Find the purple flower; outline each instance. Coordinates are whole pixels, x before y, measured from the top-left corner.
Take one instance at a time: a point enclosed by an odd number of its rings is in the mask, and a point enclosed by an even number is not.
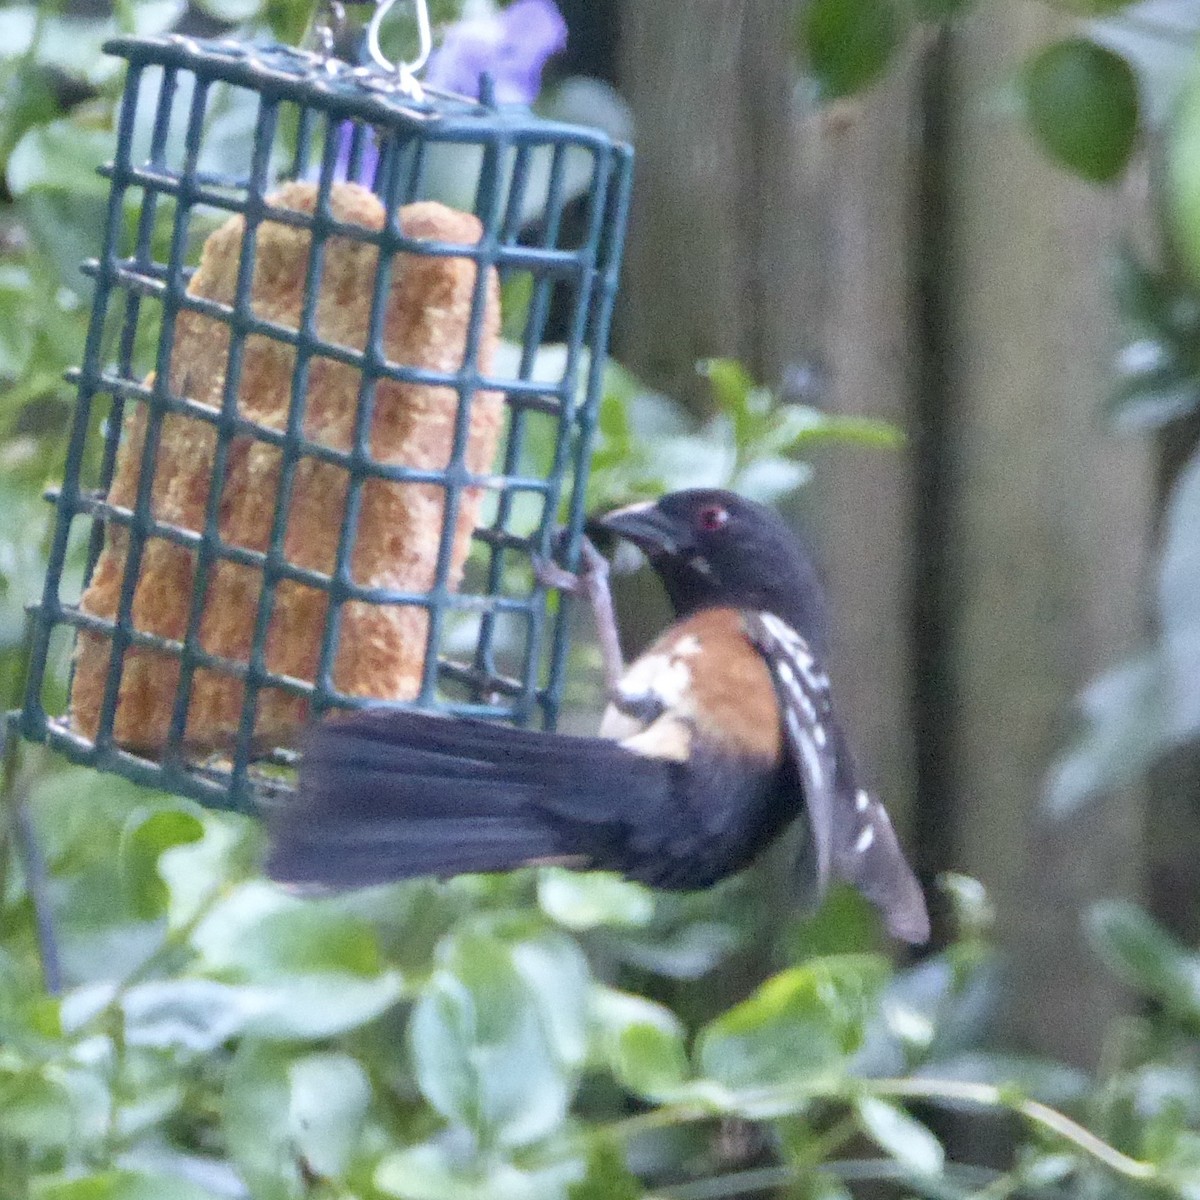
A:
[[[472,15],[447,28],[441,46],[431,56],[422,80],[430,85],[477,99],[480,93],[480,77],[486,73],[493,78],[497,103],[531,104],[540,92],[542,71],[547,60],[566,46],[567,25],[553,0],[515,0],[508,7]]]
[[[338,147],[333,176],[334,180],[347,180],[361,183],[369,187],[373,186],[380,155],[378,142],[374,129],[369,126],[362,127],[359,163],[352,177],[350,173],[350,157],[353,141],[354,123],[343,120],[338,129]],[[316,173],[319,177],[319,166]]]

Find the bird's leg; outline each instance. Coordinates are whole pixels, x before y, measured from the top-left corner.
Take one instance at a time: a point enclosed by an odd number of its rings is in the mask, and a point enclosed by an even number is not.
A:
[[[587,600],[591,607],[601,653],[607,695],[615,695],[624,670],[622,655],[609,583],[609,563],[588,538],[584,535],[581,539],[581,570],[577,573],[570,572],[547,559],[535,556],[533,562],[535,578],[541,584]]]

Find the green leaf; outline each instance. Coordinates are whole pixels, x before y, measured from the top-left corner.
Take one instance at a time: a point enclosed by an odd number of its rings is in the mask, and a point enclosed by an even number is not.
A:
[[[812,1171],[799,1181],[788,1194],[788,1200],[854,1200],[854,1196],[840,1179],[829,1171]],[[947,1195],[946,1200],[952,1199]]]
[[[61,1018],[56,1010],[49,1019],[40,1007],[47,999],[40,990],[36,967],[25,956],[12,953],[0,946],[0,1044],[13,1044],[27,1040],[39,1040],[47,1032],[53,1037],[61,1036]]]
[[[672,978],[694,980],[704,976],[737,949],[753,939],[763,920],[759,902],[742,877],[733,879],[707,892],[687,894],[658,893],[655,897],[655,917],[647,926],[632,928],[607,927],[593,935],[605,953],[640,970]]]
[[[485,1145],[521,1146],[545,1137],[564,1122],[570,1095],[568,1075],[527,983],[515,966],[510,949],[499,941],[479,934],[461,934],[446,940],[439,956],[441,963],[423,990],[413,1010],[410,1025],[410,1045],[418,1086],[433,1107],[449,1120],[473,1130]]]
[[[1153,268],[1143,262],[1134,246],[1124,241],[1118,247],[1112,262],[1112,287],[1118,310],[1123,320],[1137,332],[1156,331],[1171,323],[1169,314],[1174,300],[1172,295],[1173,289],[1165,272]]]
[[[132,1150],[121,1157],[121,1165],[128,1169],[184,1175],[199,1184],[220,1192],[232,1169],[220,1161],[210,1159],[197,1162],[180,1150],[174,1151],[160,1144],[150,1149],[157,1132],[172,1122],[179,1129],[179,1122],[195,1111],[197,1097],[195,1076],[183,1056],[152,1050],[143,1050],[126,1046],[121,1060],[119,1104],[110,1127],[105,1126],[104,1135],[118,1137]]]
[[[1156,1156],[1162,1182],[1181,1200],[1200,1200],[1200,1134],[1183,1129],[1175,1131],[1168,1147]]]
[[[264,881],[252,880],[229,892],[200,923],[192,939],[209,970],[232,973],[243,979],[271,982],[281,973],[314,973],[332,971],[367,977],[377,976],[383,968],[377,935],[370,922],[346,910],[339,899],[299,899]]]
[[[511,941],[512,962],[526,983],[540,1013],[541,1020],[560,1063],[572,1070],[582,1067],[588,1052],[588,1003],[592,988],[591,972],[586,958],[576,941],[555,931],[538,930],[535,934],[515,937]]]
[[[268,23],[272,33],[281,43],[298,46],[303,39],[311,21],[315,7],[313,0],[267,0],[266,12]]]
[[[1196,605],[1200,590],[1200,452],[1196,452],[1179,474],[1169,497],[1158,584],[1158,606],[1170,718],[1170,735],[1181,741],[1200,733],[1200,608]]]
[[[539,96],[534,105],[534,112],[545,119],[602,130],[615,141],[633,142],[634,138],[634,118],[628,102],[615,87],[591,76],[569,75],[565,79],[553,84]],[[569,165],[564,183],[578,189],[576,195],[586,189],[581,179],[570,180],[571,170]],[[450,0],[454,8],[454,20],[464,9],[460,0]]]
[[[653,1024],[641,1023],[627,1026],[616,1040],[614,1065],[616,1076],[623,1085],[636,1094],[649,1098],[668,1096],[683,1084],[687,1071],[687,1057],[682,1037],[665,1031]]]
[[[99,167],[111,159],[113,151],[113,138],[111,132],[85,127],[72,118],[62,118],[47,124],[34,126],[20,140],[10,155],[7,171],[8,186],[13,196],[20,197],[36,189],[58,189],[76,194],[85,193],[98,197],[107,196],[108,183],[96,173]]]
[[[13,63],[10,59],[11,69],[0,77],[3,87],[0,97],[0,169],[7,175],[7,160],[12,150],[30,128],[50,122],[61,110],[53,86],[53,78],[47,70],[26,58],[22,58]],[[7,45],[5,26],[9,24],[7,18],[14,9],[0,9],[0,44]]]
[[[534,292],[534,278],[532,273],[521,272],[513,274],[501,287],[502,337],[514,343],[523,342],[525,328]]]
[[[808,482],[812,476],[812,468],[806,463],[774,455],[758,456],[752,453],[751,460],[726,482],[730,488],[751,499],[767,504],[776,504]]]
[[[820,99],[829,100],[859,91],[876,81],[886,70],[905,32],[899,9],[887,0],[813,0],[799,7],[799,50],[801,57],[816,81]]]
[[[1200,283],[1200,71],[1193,71],[1193,75],[1181,97],[1169,129],[1166,159],[1166,198],[1175,247],[1193,282]]]
[[[177,808],[164,808],[154,811],[145,810],[132,816],[123,836],[120,852],[120,863],[127,896],[132,910],[141,919],[151,919],[165,913],[169,898],[168,888],[158,872],[159,856],[169,848],[198,841],[203,836],[204,828],[201,819],[192,812]]]
[[[1074,37],[1054,43],[1039,52],[1024,70],[1022,85],[1027,118],[1040,143],[1050,156],[1075,173],[1092,182],[1110,182],[1124,171],[1134,148],[1139,120],[1139,103],[1136,78],[1127,61],[1113,51],[1084,38]]]
[[[227,1073],[222,1109],[223,1129],[230,1153],[256,1199],[309,1193],[299,1185],[307,1177],[338,1179],[348,1170],[361,1135],[370,1099],[370,1087],[364,1069],[346,1054],[330,1052],[296,1056],[296,1049],[248,1040],[239,1049]]]
[[[263,7],[263,0],[197,0],[197,6],[208,15],[221,22],[231,24],[238,24],[250,21],[259,15]]]
[[[1035,1191],[1052,1188],[1065,1183],[1078,1169],[1078,1160],[1074,1155],[1064,1152],[1055,1153],[1049,1152],[1031,1153],[1027,1152],[1020,1163],[1017,1174],[1021,1182]]]
[[[606,988],[598,990],[593,1000],[592,1012],[598,1033],[601,1052],[619,1082],[631,1092],[646,1098],[665,1098],[682,1086],[688,1075],[688,1060],[684,1028],[676,1016],[664,1006],[639,996]]]
[[[20,56],[26,55],[32,46],[37,22],[37,13],[32,5],[13,4],[4,6],[0,13],[0,36],[3,40],[5,55]]]
[[[240,1045],[226,1074],[221,1110],[222,1127],[227,1151],[256,1200],[277,1200],[302,1194],[303,1177],[293,1142],[289,1072],[292,1052],[284,1047],[247,1040]]]
[[[1180,1124],[1196,1125],[1200,1120],[1200,1068],[1189,1062],[1172,1062],[1164,1064],[1152,1063],[1134,1072],[1129,1080],[1129,1092],[1137,1111],[1148,1119],[1169,1115],[1177,1118]]]
[[[856,1109],[865,1130],[877,1144],[900,1163],[918,1174],[934,1175],[942,1172],[945,1157],[942,1145],[930,1130],[896,1105],[876,1097],[866,1096],[856,1101]]]
[[[503,1165],[493,1169],[488,1179],[480,1180],[476,1174],[451,1161],[443,1148],[436,1145],[422,1145],[387,1154],[378,1164],[373,1179],[374,1187],[384,1194],[404,1200],[481,1200],[501,1191],[496,1176],[501,1170],[506,1174],[513,1169]]]
[[[740,360],[728,357],[716,357],[702,360],[697,363],[697,371],[711,382],[718,405],[726,411],[732,411],[745,406],[748,395],[757,387],[753,376]]]
[[[1117,357],[1117,380],[1104,411],[1118,430],[1154,430],[1186,417],[1200,407],[1200,381],[1189,365],[1180,360],[1173,347],[1155,339],[1145,338],[1126,344]]]
[[[892,975],[870,1018],[864,1045],[855,1058],[855,1071],[867,1075],[903,1074],[914,1058],[949,1057],[976,1046],[995,1023],[1000,983],[996,969],[980,948],[960,944]]]
[[[619,1148],[609,1140],[605,1139],[594,1142],[589,1153],[586,1176],[581,1180],[570,1185],[567,1192],[567,1200],[638,1200],[646,1194],[640,1183],[631,1173]]]
[[[237,984],[198,978],[181,978],[152,981],[129,989],[122,1001],[130,1044],[199,1054],[208,1053],[238,1035],[250,1034],[265,1039],[317,1039],[345,1033],[378,1018],[399,1000],[404,989],[397,972],[385,972],[376,977],[364,978],[336,972],[321,972],[308,975],[282,975],[271,983]]]
[[[1164,668],[1161,656],[1152,651],[1129,661],[1091,680],[1077,700],[1086,724],[1071,746],[1054,762],[1047,777],[1045,799],[1047,810],[1055,817],[1064,817],[1075,811],[1085,800],[1135,781],[1174,741],[1167,704]]]
[[[949,902],[956,936],[961,940],[986,938],[995,923],[995,910],[985,888],[979,880],[959,872],[947,871],[938,876],[938,886]]]
[[[260,1016],[270,1000],[259,991],[208,979],[178,978],[152,981],[129,988],[120,1000],[125,1019],[125,1037],[129,1045],[185,1051],[195,1054],[209,1053],[244,1031],[255,1017]]]
[[[847,885],[833,886],[817,911],[796,917],[785,926],[781,939],[787,961],[801,961],[818,956],[852,952],[868,952],[879,946],[879,918],[872,905],[855,889]]]
[[[1173,938],[1150,916],[1134,904],[1123,901],[1110,901],[1095,905],[1087,916],[1087,931],[1091,945],[1109,969],[1144,995],[1158,1000],[1175,1013],[1195,1019],[1200,1015],[1200,961]]]
[[[41,1180],[35,1185],[33,1200],[220,1200],[217,1194],[180,1177],[123,1170],[114,1170],[61,1181]]]
[[[875,955],[845,955],[819,959],[773,976],[747,1000],[713,1021],[698,1037],[698,1058],[701,1074],[730,1088],[751,1087],[815,1080],[839,1068],[860,1047],[867,1018],[888,974],[887,961]]]
[[[147,792],[116,776],[97,776],[96,772],[80,768],[66,768],[35,779],[31,790],[30,805],[38,823],[39,840],[50,865],[56,873],[74,874],[93,865],[110,866],[118,854],[120,839],[127,821],[132,814],[145,806]]]
[[[108,1092],[99,1079],[89,1074],[52,1065],[18,1065],[10,1061],[0,1066],[0,1137],[35,1148],[79,1146],[95,1142],[103,1135],[109,1108]]]
[[[241,1044],[227,1073],[222,1106],[222,1125],[228,1150],[256,1200],[272,1200],[276,1197],[310,1194],[303,1182],[308,1177],[339,1179],[349,1168],[363,1128],[371,1092],[364,1069],[348,1055],[334,1052],[297,1055],[295,1048],[248,1040]]]
[[[544,868],[538,875],[538,901],[541,908],[551,919],[571,930],[578,931],[604,926],[644,926],[652,919],[654,912],[654,896],[648,889],[610,872],[573,872],[558,868]]]
[[[1104,412],[1118,429],[1146,430],[1161,427],[1200,409],[1200,299],[1193,285],[1166,272],[1146,267],[1128,247],[1115,260],[1114,289],[1127,340],[1116,357],[1116,382]]]
[[[312,1040],[337,1036],[359,1028],[377,1019],[394,1007],[405,995],[404,980],[397,971],[387,970],[376,976],[368,977],[333,971],[280,975],[274,982],[243,986],[240,990],[255,998],[261,1008],[247,1023],[245,1031],[258,1037],[285,1040],[299,1039]]]
[[[159,856],[158,871],[169,889],[168,922],[170,928],[179,929],[189,924],[214,902],[230,885],[248,873],[257,856],[253,841],[257,831],[249,821],[207,813],[202,819],[204,824],[204,836],[197,841],[168,848]]]
[[[347,1171],[361,1134],[371,1095],[370,1085],[365,1072],[357,1061],[345,1054],[329,1052],[309,1055],[292,1062],[288,1071],[290,1098],[288,1118],[294,1145],[310,1172],[322,1178],[339,1178]]]
[[[401,1200],[563,1200],[569,1186],[583,1177],[583,1163],[569,1156],[541,1170],[522,1170],[495,1156],[468,1158],[464,1161],[443,1144],[424,1144],[386,1155],[378,1165],[372,1182],[378,1191]]]
[[[1067,813],[1087,797],[1133,780],[1166,751],[1200,736],[1200,621],[1194,601],[1200,590],[1200,458],[1198,453],[1181,470],[1168,502],[1158,589],[1160,639],[1146,653],[1094,680],[1082,694],[1080,703],[1087,724],[1083,733],[1055,765],[1048,780],[1046,802],[1055,815]]]
[[[704,360],[697,364],[698,371],[710,379],[719,412],[731,426],[734,445],[741,459],[757,459],[770,454],[778,448],[771,440],[772,427],[781,409],[777,399],[768,388],[756,386],[751,375],[739,361],[727,358]],[[720,418],[709,427],[720,428]]]
[[[870,448],[891,449],[902,449],[906,441],[903,431],[890,422],[874,418],[824,413],[820,410],[803,405],[781,404],[777,409],[770,433],[769,448],[777,451],[792,450],[828,442],[837,442]]]
[[[45,280],[57,288],[77,289],[89,287],[86,281],[81,285],[79,266],[81,261],[100,252],[106,205],[105,197],[82,181],[78,190],[55,187],[34,187],[20,199],[19,206],[24,226],[45,270],[47,266],[54,268]]]
[[[97,89],[116,77],[122,68],[121,60],[103,52],[103,42],[122,33],[143,36],[159,35],[174,26],[186,9],[185,0],[138,0],[124,6],[120,20],[104,10],[45,11],[48,6],[14,5],[0,9],[0,43],[7,58],[32,52],[32,57],[24,60],[41,72],[67,75],[76,85],[80,82]],[[102,12],[102,17],[89,14]]]

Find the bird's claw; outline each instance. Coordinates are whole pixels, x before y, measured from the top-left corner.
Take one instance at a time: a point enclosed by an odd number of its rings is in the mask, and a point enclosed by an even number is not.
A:
[[[576,597],[593,596],[598,585],[607,587],[608,562],[587,537],[583,536],[580,541],[581,569],[577,572],[571,572],[548,558],[535,554],[532,561],[534,577],[541,586],[556,589]]]
[[[581,566],[579,572],[571,572],[549,559],[538,555],[533,556],[534,577],[542,587],[552,587],[574,597],[587,599],[592,609],[602,656],[606,686],[610,696],[614,693],[623,672],[622,657],[609,588],[609,565],[607,560],[587,537],[583,535],[580,542]]]
[[[579,574],[567,570],[548,558],[535,554],[532,559],[534,578],[539,585],[546,588],[553,588],[577,596],[582,588]]]

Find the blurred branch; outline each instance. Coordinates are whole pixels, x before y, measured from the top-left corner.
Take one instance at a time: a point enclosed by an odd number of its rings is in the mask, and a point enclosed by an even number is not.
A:
[[[20,858],[33,911],[43,985],[50,995],[60,995],[63,985],[61,963],[50,900],[45,862],[37,842],[28,807],[28,791],[26,783],[22,779],[9,794],[14,850]],[[6,754],[16,754],[15,750],[6,750]]]
[[[875,1183],[892,1182],[901,1184],[912,1194],[932,1200],[956,1200],[967,1195],[976,1196],[978,1189],[989,1189],[998,1184],[1008,1185],[1012,1176],[988,1168],[965,1165],[948,1166],[944,1176],[925,1178],[891,1159],[840,1159],[824,1163],[821,1169],[845,1183]],[[743,1171],[661,1190],[655,1193],[655,1200],[715,1200],[786,1187],[809,1177],[811,1167],[788,1165]]]
[[[33,911],[43,985],[49,994],[59,994],[62,986],[62,973],[49,896],[45,866],[28,812],[28,783],[19,773],[19,740],[7,726],[7,712],[19,708],[24,698],[26,670],[32,646],[33,618],[30,614],[26,619],[18,669],[14,671],[10,695],[4,697],[4,710],[0,712],[0,743],[3,761],[0,767],[0,798],[7,810],[3,827],[0,831],[0,907],[4,901],[7,889],[7,871],[11,853],[20,860]]]
[[[871,1080],[867,1090],[875,1095],[901,1098],[958,1101],[1012,1112],[1054,1134],[1118,1174],[1134,1180],[1149,1181],[1156,1179],[1160,1173],[1155,1165],[1128,1156],[1061,1112],[1043,1103],[1016,1095],[1010,1090],[995,1085],[965,1081],[923,1078]]]
[[[1073,1146],[1076,1150],[1124,1178],[1141,1182],[1165,1182],[1157,1165],[1128,1156],[1057,1109],[1018,1094],[1011,1088],[960,1080],[914,1077],[910,1078],[849,1079],[795,1088],[775,1087],[736,1093],[731,1097],[739,1111],[771,1111],[779,1113],[818,1100],[846,1103],[868,1097],[964,1103],[1015,1114]],[[685,1100],[619,1121],[596,1132],[625,1141],[662,1128],[723,1116],[721,1109],[709,1101]]]

